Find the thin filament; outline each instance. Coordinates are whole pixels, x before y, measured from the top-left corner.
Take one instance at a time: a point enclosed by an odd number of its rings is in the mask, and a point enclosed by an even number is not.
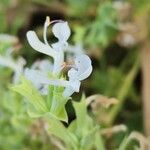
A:
[[[46,20],[44,26],[43,36],[45,44],[49,46],[47,39],[47,29],[50,24],[50,18],[48,17],[46,17]]]
[[[44,26],[43,36],[45,44],[49,46],[50,46],[47,40],[47,30],[49,25],[57,22],[65,22],[61,20],[58,20],[50,21],[50,19],[47,15],[46,20]]]

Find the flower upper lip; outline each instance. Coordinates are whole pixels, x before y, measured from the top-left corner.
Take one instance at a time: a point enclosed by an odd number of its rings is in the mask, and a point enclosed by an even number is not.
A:
[[[66,42],[70,36],[70,29],[67,22],[58,22],[60,23],[56,23],[52,28],[52,31],[55,36],[56,37],[57,37],[59,41]]]
[[[54,35],[58,40],[59,41],[51,45],[49,45],[47,39],[46,35],[48,26],[51,24],[50,21],[49,17],[47,17],[44,26],[44,30],[43,34],[44,40],[45,43],[41,42],[38,38],[35,32],[33,31],[28,31],[27,34],[27,39],[32,48],[36,50],[37,51],[50,56],[54,59],[54,64],[53,73],[58,74],[59,74],[61,70],[61,66],[64,61],[64,59],[63,52],[59,52],[62,51],[65,49],[64,45],[68,45],[67,41],[70,35],[70,29],[67,22],[63,22],[58,21],[57,23],[53,25],[52,30],[52,31]],[[54,22],[53,20],[52,22]]]

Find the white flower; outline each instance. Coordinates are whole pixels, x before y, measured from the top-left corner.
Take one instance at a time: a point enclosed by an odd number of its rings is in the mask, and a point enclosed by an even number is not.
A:
[[[38,90],[43,94],[42,90],[44,89],[44,94],[47,94],[48,90],[48,85],[52,85],[65,87],[63,94],[64,97],[69,97],[75,92],[79,92],[80,87],[81,83],[81,80],[83,80],[87,78],[91,73],[92,71],[92,67],[90,58],[86,55],[80,55],[82,56],[78,56],[75,60],[75,65],[73,65],[71,69],[68,72],[69,81],[64,80],[60,79],[49,79],[48,74],[45,72],[43,71],[42,73],[40,70],[28,69],[25,70],[25,75],[27,79],[31,81]]]
[[[23,74],[23,68],[26,63],[26,61],[21,57],[17,59],[19,60],[15,61],[10,57],[2,56],[0,54],[0,65],[2,65],[2,66],[11,68],[14,72],[13,81],[13,83],[18,83],[19,81],[20,76]]]
[[[70,43],[65,51],[68,53],[71,53],[77,55],[85,54],[85,50],[83,48],[81,43],[77,43],[74,45],[70,45]]]
[[[47,94],[48,89],[48,85],[46,84],[41,84],[43,83],[47,83],[48,81],[46,72],[41,72],[41,70],[37,70],[26,68],[24,71],[24,76],[29,80],[30,80],[35,87],[36,89],[37,87],[37,91],[38,89],[41,93],[42,94]],[[43,93],[43,89],[44,89],[44,93]]]
[[[18,38],[14,36],[6,34],[0,34],[0,42],[4,42],[4,43],[6,42],[10,44],[10,46],[7,50],[6,48],[5,54],[1,55],[0,56],[0,65],[4,67],[7,67],[13,70],[14,74],[13,79],[13,83],[15,83],[15,84],[19,82],[19,79],[20,77],[23,73],[23,68],[26,63],[25,59],[21,57],[20,57],[16,60],[13,59],[12,54],[15,49],[15,47],[13,47],[13,44],[15,44],[19,42]]]
[[[24,76],[33,83],[33,84],[41,93],[42,94],[46,95],[48,91],[48,84],[44,84],[42,83],[47,83],[49,81],[48,78],[48,74],[51,70],[52,71],[53,66],[52,65],[50,61],[45,59],[46,60],[36,61],[31,67],[31,69],[27,68],[24,71]]]
[[[84,55],[77,56],[75,60],[75,66],[68,71],[69,82],[68,80],[69,84],[70,82],[69,86],[66,87],[64,91],[64,96],[67,97],[71,96],[74,92],[79,92],[80,85],[81,83],[80,81],[85,79],[90,75],[92,71],[92,67],[90,58],[86,55],[82,54]]]
[[[53,66],[51,62],[49,60],[45,59],[43,60],[39,60],[34,63],[33,64],[31,67],[31,69],[37,69],[43,71],[41,72],[46,72],[51,71],[52,73],[53,67]]]
[[[66,58],[69,63],[74,57],[79,55],[86,54],[86,52],[83,48],[81,43],[76,43],[75,45],[71,45],[69,44],[67,48],[68,49],[65,49],[66,54]]]
[[[91,74],[92,70],[91,60],[90,59],[87,55],[83,54],[84,55],[80,55],[76,57],[75,62],[75,66],[68,71],[68,74],[69,80],[78,80],[80,81],[85,79]]]
[[[7,34],[0,34],[0,42],[6,42],[12,44],[14,44],[18,42],[18,38],[14,36]]]
[[[86,79],[92,72],[92,66],[90,58],[86,55],[82,54],[84,55],[77,56],[75,60],[75,64],[72,67],[68,72],[69,81],[59,81],[61,82],[54,80],[56,81],[52,80],[54,81],[49,81],[49,84],[60,86],[64,86],[65,88],[63,94],[64,97],[69,97],[75,92],[79,92],[80,87],[81,83],[80,81]]]
[[[13,83],[18,83],[21,75],[23,74],[24,68],[24,67],[26,63],[25,59],[21,57],[19,57],[16,63],[16,66],[14,71],[15,71],[13,78]]]
[[[50,46],[48,43],[46,36],[48,26],[55,21],[50,22],[49,16],[48,18],[47,16],[44,26],[44,30],[43,34],[44,40],[45,43],[41,42],[38,38],[35,32],[33,31],[28,31],[27,34],[27,39],[32,48],[36,50],[37,51],[50,56],[54,59],[54,64],[53,73],[58,74],[60,73],[61,69],[61,65],[63,64],[64,60],[64,56],[63,51],[67,44],[67,41],[70,35],[70,29],[67,22],[59,21],[60,22],[53,25],[52,31],[56,38],[58,38],[58,42],[53,44]]]
[[[68,75],[69,79],[68,81],[60,79],[51,79],[48,77],[48,73],[43,69],[34,65],[35,66],[31,69],[26,69],[25,71],[25,75],[40,91],[40,92],[44,91],[44,94],[47,94],[48,90],[47,90],[49,85],[60,86],[64,87],[64,89],[63,96],[68,98],[69,97],[75,92],[79,92],[81,81],[85,79],[90,75],[92,71],[92,67],[90,58],[86,55],[82,53],[81,47],[77,47],[78,51],[74,52],[71,50],[75,55],[76,57],[74,61],[74,65],[70,65],[71,69],[68,71]],[[51,71],[55,74],[59,74],[62,69],[62,65],[64,61],[64,52],[68,50],[66,49],[68,44],[67,41],[70,35],[70,29],[67,22],[59,21],[54,21],[50,22],[50,20],[47,16],[44,26],[44,31],[43,35],[44,39],[44,43],[41,42],[34,31],[28,31],[27,33],[27,37],[28,41],[33,48],[38,51],[47,55],[51,56],[54,60],[53,71]],[[47,29],[50,24],[56,22],[58,22],[52,27],[52,31],[54,35],[58,40],[59,41],[55,43],[50,46],[48,42],[46,37]]]

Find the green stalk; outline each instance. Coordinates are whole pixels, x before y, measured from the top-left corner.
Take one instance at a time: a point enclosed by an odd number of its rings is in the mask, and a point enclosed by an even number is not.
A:
[[[119,100],[118,104],[117,104],[110,110],[109,115],[110,119],[109,117],[108,125],[112,125],[115,119],[122,108],[123,105],[125,100],[126,100],[126,98],[133,82],[138,72],[140,64],[139,57],[137,57],[135,62],[132,68],[127,75],[124,81],[124,83],[119,92],[118,93],[117,99]]]

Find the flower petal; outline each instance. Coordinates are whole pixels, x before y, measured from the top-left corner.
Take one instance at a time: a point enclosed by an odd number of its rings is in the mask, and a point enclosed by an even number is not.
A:
[[[71,87],[67,87],[67,89],[66,87],[63,93],[63,96],[67,98],[68,97],[69,97],[75,92]]]
[[[83,55],[78,56],[75,60],[75,64],[78,70],[78,76],[79,78],[77,79],[82,80],[83,80],[89,76],[91,74],[92,70],[91,60],[88,56],[83,54]]]
[[[26,68],[24,72],[25,77],[33,83],[36,88],[38,88],[42,85],[40,84],[48,84],[49,81],[46,75],[47,74],[45,74],[39,70],[37,70]]]
[[[69,81],[69,85],[71,86],[67,86],[64,91],[63,94],[64,97],[69,97],[75,92],[79,92],[80,87],[81,83],[80,81]]]
[[[57,51],[66,50],[68,46],[68,43],[66,42],[62,42],[61,41],[54,43],[53,45],[52,43],[52,48],[56,50]]]
[[[69,44],[66,50],[65,49],[66,52],[74,54],[75,56],[84,54],[87,52],[83,49],[82,44],[78,43],[74,45],[74,46]]]
[[[68,76],[70,80],[78,80],[78,71],[76,69],[72,68],[68,71]]]
[[[20,57],[20,59],[19,57],[16,63],[16,66],[14,72],[15,70],[13,78],[13,83],[18,83],[21,75],[23,74],[24,66],[26,64],[26,60],[24,58]]]
[[[63,42],[67,41],[70,35],[71,34],[70,29],[67,22],[58,22],[60,23],[56,23],[52,28],[52,31],[55,36],[56,37],[57,37],[59,41],[65,41]]]
[[[42,71],[43,72],[48,72],[53,70],[53,66],[51,62],[52,61],[47,60],[49,59],[45,59],[43,60],[39,60],[34,63],[31,67],[31,69],[38,69]]]
[[[92,67],[90,58],[86,55],[82,54],[84,55],[77,56],[75,60],[75,64],[76,68],[73,68],[68,71],[68,75],[70,80],[75,80],[75,79],[80,81],[85,79],[90,75],[92,71]]]
[[[36,50],[37,51],[50,56],[53,57],[55,57],[55,53],[53,49],[49,46],[41,42],[38,38],[35,32],[33,31],[28,31],[26,35],[27,35],[27,39],[32,48]]]

